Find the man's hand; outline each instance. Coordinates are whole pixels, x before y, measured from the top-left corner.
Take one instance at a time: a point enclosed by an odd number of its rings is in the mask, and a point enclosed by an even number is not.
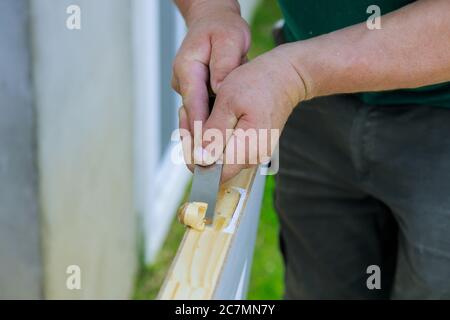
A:
[[[400,9],[383,16],[383,30],[368,30],[365,22],[318,37],[281,46],[238,68],[249,47],[250,38],[247,27],[231,4],[235,0],[177,0],[184,3],[198,3],[190,6],[189,14],[185,14],[190,30],[175,64],[174,87],[182,94],[185,107],[181,109],[180,118],[181,128],[192,129],[194,120],[206,121],[208,94],[206,86],[209,66],[212,74],[212,88],[218,96],[213,110],[202,131],[217,128],[226,138],[223,180],[230,178],[256,159],[261,160],[258,148],[247,150],[246,164],[230,164],[233,154],[240,150],[233,150],[234,141],[239,139],[237,129],[282,129],[293,108],[303,100],[331,94],[378,91],[417,87],[450,81],[450,41],[450,24],[448,16],[450,5],[448,0],[423,0],[414,2]],[[236,129],[232,135],[225,129]]]
[[[244,65],[250,44],[250,33],[247,23],[241,18],[239,6],[235,0],[198,0],[184,1],[178,0],[178,5],[184,16],[189,29],[188,33],[174,62],[173,87],[182,96],[183,106],[180,110],[180,129],[187,129],[191,135],[190,144],[183,143],[184,155],[192,171],[194,163],[206,165],[219,159],[225,163],[222,175],[222,181],[228,180],[243,169],[266,160],[273,151],[273,139],[277,138],[293,108],[305,97],[305,88],[301,79],[283,52],[283,48],[277,48]],[[204,153],[213,144],[206,140],[193,151],[191,147],[196,146],[198,134],[206,136],[212,130],[219,133],[221,142],[219,150],[214,149],[214,154]],[[208,101],[209,96],[208,89],[209,84],[217,97],[211,115],[209,115]],[[201,122],[203,126],[201,132],[195,132],[194,122]],[[249,131],[251,136],[257,140],[250,143],[247,141]],[[263,133],[260,129],[268,130]]]
[[[217,92],[222,82],[229,73],[242,64],[246,57],[250,44],[250,34],[248,24],[241,18],[239,4],[234,0],[210,0],[206,1],[198,0],[178,0],[177,3],[185,18],[188,28],[188,32],[174,62],[172,86],[182,96],[183,106],[180,110],[180,128],[189,130],[192,134],[194,121],[206,121],[209,113],[208,104],[208,86],[210,85],[213,91]]]
[[[306,97],[306,89],[302,80],[284,52],[285,47],[281,46],[235,69],[225,79],[217,92],[217,96],[214,108],[204,127],[204,132],[213,129],[218,129],[226,142],[222,180],[227,180],[237,174],[241,170],[265,160],[272,154],[274,145],[269,143],[274,134],[272,129],[280,133],[293,109],[296,105]],[[251,139],[252,134],[244,135],[247,133],[256,132],[257,138],[256,144],[245,142],[246,137]],[[269,135],[268,139],[264,140],[262,135]],[[266,140],[268,143],[261,143]],[[266,146],[270,150],[265,150]],[[205,143],[204,147],[208,149]]]

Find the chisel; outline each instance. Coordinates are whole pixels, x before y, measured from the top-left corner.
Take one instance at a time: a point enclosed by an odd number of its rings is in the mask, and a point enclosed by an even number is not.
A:
[[[207,204],[207,208],[204,220],[205,220],[205,224],[209,225],[213,223],[215,209],[222,171],[223,163],[217,163],[207,166],[195,165],[192,187],[189,199],[189,202],[202,202]],[[211,113],[215,100],[214,96],[210,94],[209,103],[210,114]]]

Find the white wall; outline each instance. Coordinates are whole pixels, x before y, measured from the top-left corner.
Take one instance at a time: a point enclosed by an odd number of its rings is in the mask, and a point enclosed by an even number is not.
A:
[[[40,183],[41,222],[45,284],[45,297],[62,299],[83,298],[127,298],[132,291],[137,258],[136,237],[136,217],[133,205],[132,161],[133,157],[132,112],[132,93],[131,10],[129,1],[117,0],[32,0],[32,32],[35,94],[37,115],[38,156]],[[66,8],[71,4],[78,4],[82,10],[82,30],[66,30]],[[73,264],[82,267],[82,290],[68,290],[66,286],[66,267]]]

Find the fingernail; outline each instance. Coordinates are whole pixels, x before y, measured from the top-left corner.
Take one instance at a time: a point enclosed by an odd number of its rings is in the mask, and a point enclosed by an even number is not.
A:
[[[194,150],[194,159],[196,164],[203,165],[209,165],[213,163],[214,161],[213,157],[210,154],[207,150],[201,147],[196,147]]]
[[[208,150],[204,149],[203,156],[203,162],[205,165],[209,165],[213,164],[215,159],[214,158]]]

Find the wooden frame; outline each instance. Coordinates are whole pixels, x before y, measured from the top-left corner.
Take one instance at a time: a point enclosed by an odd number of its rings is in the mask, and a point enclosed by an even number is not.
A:
[[[251,211],[245,210],[246,206],[257,170],[257,168],[243,170],[238,176],[221,186],[216,207],[214,225],[208,226],[202,231],[198,231],[191,228],[187,229],[176,256],[171,266],[158,296],[159,299],[238,299],[243,297],[246,285],[243,280],[249,272],[253,250],[253,246],[258,220],[259,212],[258,207]],[[240,230],[243,220],[247,220],[248,230]],[[237,242],[243,235],[251,237],[241,244]],[[262,193],[262,189],[257,193],[259,198],[255,203],[259,203]],[[233,273],[233,280],[227,279],[227,274]],[[241,250],[246,248],[250,250]]]

